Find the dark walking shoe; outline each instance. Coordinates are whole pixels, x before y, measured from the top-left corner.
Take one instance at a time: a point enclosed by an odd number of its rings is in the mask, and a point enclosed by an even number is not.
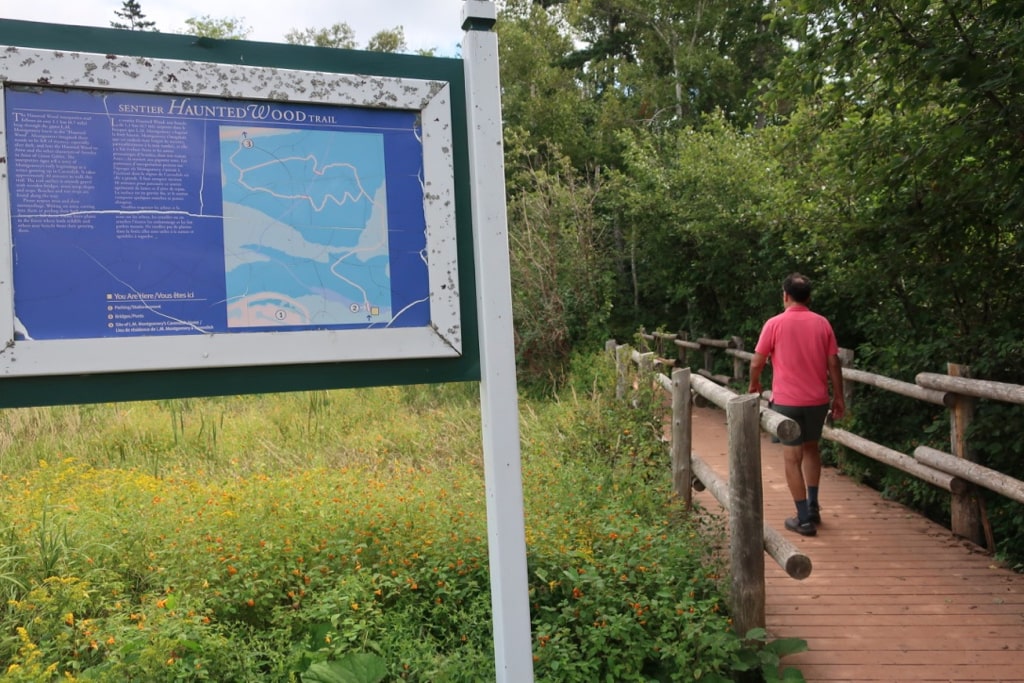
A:
[[[785,519],[785,528],[789,530],[805,536],[812,536],[816,535],[816,527],[809,521],[805,522],[801,522],[795,517]]]
[[[813,502],[808,504],[809,510],[808,521],[814,524],[821,524],[820,507],[817,502]]]

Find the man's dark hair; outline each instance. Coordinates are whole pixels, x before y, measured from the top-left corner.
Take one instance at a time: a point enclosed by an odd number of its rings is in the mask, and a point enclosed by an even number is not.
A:
[[[793,273],[784,280],[783,289],[794,301],[801,304],[805,304],[810,300],[811,292],[811,283],[808,278],[798,273]]]

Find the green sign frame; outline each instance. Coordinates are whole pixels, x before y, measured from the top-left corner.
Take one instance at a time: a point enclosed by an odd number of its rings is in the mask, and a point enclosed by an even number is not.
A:
[[[459,300],[462,347],[459,356],[436,358],[390,358],[382,360],[275,364],[272,359],[267,363],[240,367],[213,367],[124,372],[30,376],[0,375],[0,407],[16,407],[347,388],[366,386],[478,381],[481,375],[473,237],[465,71],[462,59],[412,56],[230,40],[217,40],[188,36],[0,20],[0,44],[72,53],[90,53],[249,67],[357,75],[372,77],[437,81],[447,83],[451,101],[452,143]],[[8,191],[6,159],[0,161],[0,191]]]

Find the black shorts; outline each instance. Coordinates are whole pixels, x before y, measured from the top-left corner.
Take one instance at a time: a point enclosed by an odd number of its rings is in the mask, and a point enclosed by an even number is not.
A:
[[[794,440],[781,442],[787,446],[796,446],[806,442],[820,441],[825,420],[829,411],[829,404],[810,406],[788,406],[777,404],[773,404],[771,409],[797,422],[800,428],[800,435]]]

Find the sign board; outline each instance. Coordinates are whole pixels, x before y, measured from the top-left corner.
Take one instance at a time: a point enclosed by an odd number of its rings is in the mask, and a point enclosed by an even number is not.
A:
[[[20,388],[80,384],[83,377],[102,378],[97,388],[129,373],[189,373],[190,396],[208,369],[209,394],[303,388],[302,380],[278,384],[289,370],[321,377],[320,386],[352,386],[476,378],[475,331],[471,242],[457,166],[465,160],[464,92],[459,60],[373,55],[389,68],[372,70],[365,53],[148,34],[144,46],[125,32],[0,21],[0,171],[0,388],[22,380]],[[415,360],[438,364],[403,381],[379,367],[354,373],[359,364]],[[169,382],[138,394],[99,390],[94,398],[76,391],[74,402],[181,394]],[[222,382],[228,370],[244,368],[251,374],[267,367],[266,381]],[[0,405],[26,404],[21,391],[4,392]],[[434,62],[454,64],[442,79],[416,70],[438,71]],[[291,67],[273,66],[286,54]]]

